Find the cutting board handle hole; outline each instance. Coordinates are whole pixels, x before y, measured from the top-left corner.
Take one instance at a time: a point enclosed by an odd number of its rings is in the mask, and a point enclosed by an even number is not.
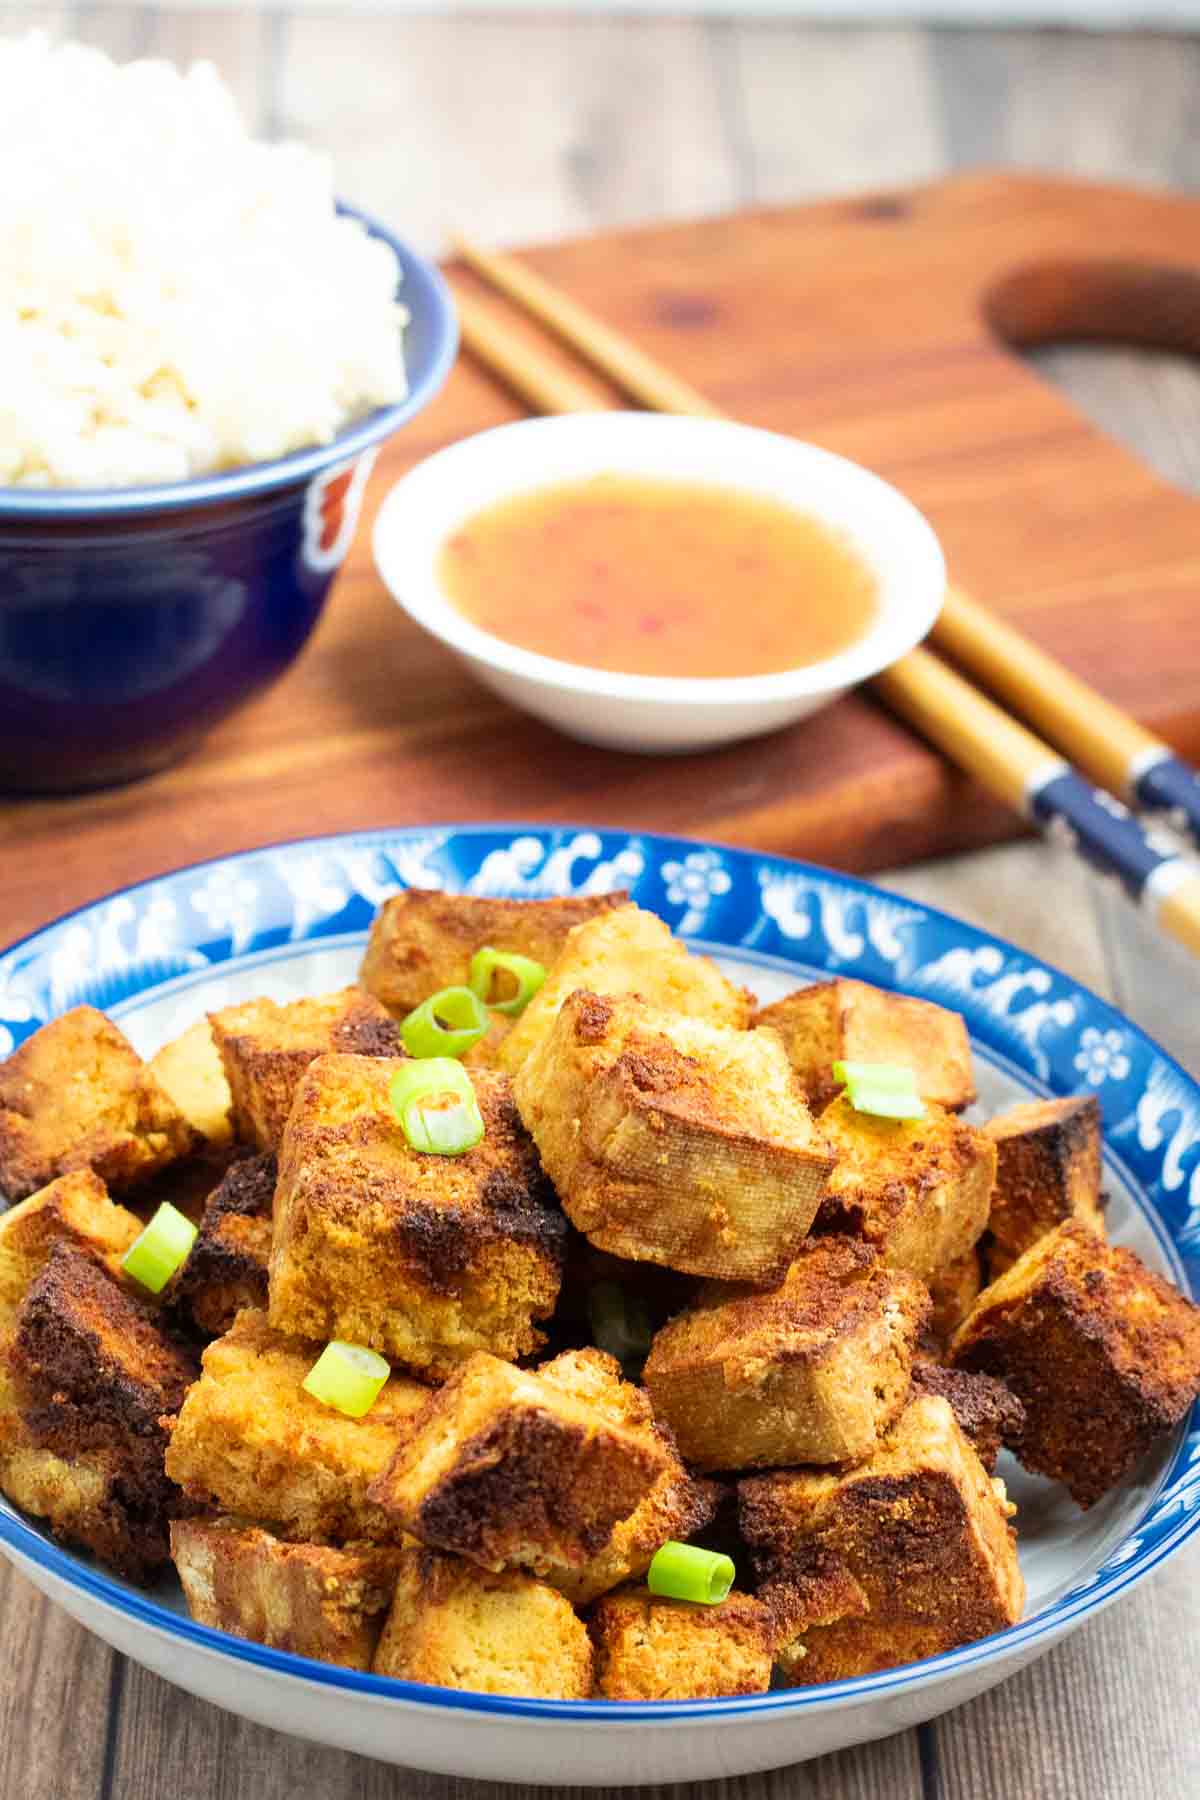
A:
[[[1050,260],[1020,267],[999,280],[984,296],[983,311],[994,333],[1013,348],[1022,349],[1067,341],[1090,341],[1159,349],[1200,357],[1200,270],[1119,260]]]

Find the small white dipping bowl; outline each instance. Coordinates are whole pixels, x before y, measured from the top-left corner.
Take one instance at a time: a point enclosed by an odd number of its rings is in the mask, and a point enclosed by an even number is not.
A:
[[[383,580],[408,615],[458,654],[480,681],[512,703],[579,739],[625,751],[689,752],[776,729],[816,711],[897,659],[926,636],[943,602],[946,568],[938,541],[924,517],[896,489],[847,459],[789,437],[732,422],[629,412],[578,414],[525,420],[472,436],[429,457],[404,476],[387,495],[374,526],[374,553]],[[726,679],[680,678],[624,674],[548,658],[478,629],[455,608],[438,579],[439,554],[446,539],[482,508],[518,494],[604,473],[698,482],[775,498],[845,534],[878,578],[877,618],[862,637],[834,657],[792,670]]]

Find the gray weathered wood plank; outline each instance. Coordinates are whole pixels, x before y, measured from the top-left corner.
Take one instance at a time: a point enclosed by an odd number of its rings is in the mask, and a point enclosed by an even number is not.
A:
[[[112,1800],[154,1795],[172,1796],[172,1800],[494,1800],[541,1800],[548,1790],[519,1784],[506,1786],[441,1777],[393,1767],[291,1739],[195,1701],[131,1664],[112,1753]],[[638,1789],[646,1800],[682,1800],[687,1793],[702,1793],[706,1800],[921,1800],[921,1779],[914,1731],[893,1739],[766,1775],[695,1786]],[[565,1786],[551,1790],[563,1800],[614,1800],[631,1790]]]
[[[336,159],[340,191],[390,219],[417,244],[438,250],[455,227],[491,240],[576,232],[637,217],[718,210],[738,200],[732,155],[723,140],[718,97],[701,27],[686,21],[666,20],[357,18],[350,29],[337,17],[305,16],[290,23],[281,78],[279,128],[327,149]]]
[[[725,92],[749,197],[756,202],[773,203],[882,186],[892,187],[930,178],[946,165],[934,74],[928,51],[928,35],[917,28],[825,28],[781,22],[740,24],[712,27],[725,74]]]
[[[112,1652],[41,1595],[8,1564],[0,1560],[0,1612],[4,1650],[0,1692],[0,1794],[7,1800],[95,1800],[104,1766],[115,1658]]]

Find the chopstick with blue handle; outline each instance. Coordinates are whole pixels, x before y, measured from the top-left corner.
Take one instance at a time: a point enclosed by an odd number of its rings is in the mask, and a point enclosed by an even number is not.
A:
[[[1116,879],[1162,928],[1200,956],[1200,861],[1158,841],[1123,803],[1076,771],[1055,751],[931,652],[919,649],[906,655],[875,679],[872,685],[887,705],[980,782],[1019,811],[1050,837],[1063,836],[1093,868]]]
[[[917,649],[895,663],[871,684],[889,705],[960,766],[1047,833],[1064,835],[1093,867],[1116,878],[1164,929],[1200,956],[1200,862],[1161,846],[1118,799],[1087,781],[1056,752],[932,653]],[[545,325],[642,404],[656,410],[716,416],[710,403],[510,256],[459,243],[459,249],[472,268]],[[538,413],[565,413],[603,407],[606,398],[546,358],[492,309],[456,289],[463,345]],[[1105,701],[1097,746],[1119,721],[1134,752],[1147,733]],[[956,648],[966,655],[971,609],[991,624],[990,615],[953,593],[946,606],[960,626]]]
[[[934,641],[1054,742],[1062,746],[1094,781],[1124,798],[1133,807],[1169,815],[1170,822],[1200,844],[1200,774],[1166,744],[1005,621],[960,591],[951,587],[932,635]]]

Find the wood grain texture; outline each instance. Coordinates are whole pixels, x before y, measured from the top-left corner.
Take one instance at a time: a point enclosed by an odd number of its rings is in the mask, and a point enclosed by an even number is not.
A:
[[[939,529],[955,579],[1003,611],[1094,684],[1187,753],[1200,754],[1199,509],[1101,433],[992,335],[984,314],[1003,283],[1007,317],[1023,336],[1050,334],[1071,324],[1074,279],[1039,280],[1038,265],[1092,259],[1097,244],[1126,267],[1174,263],[1180,243],[1200,242],[1200,201],[999,173],[809,207],[772,209],[578,239],[536,252],[532,264],[694,383],[730,415],[807,438],[875,467],[913,497]],[[574,745],[482,694],[450,656],[397,613],[371,564],[370,516],[390,481],[422,453],[515,413],[511,401],[464,360],[435,404],[384,449],[355,545],[312,644],[274,690],[221,727],[189,761],[138,786],[75,800],[10,804],[0,838],[55,857],[63,906],[191,857],[284,836],[409,820],[474,817],[589,817],[599,823],[678,829],[800,854],[853,869],[874,869],[1012,834],[1016,818],[981,797],[897,722],[860,694],[794,729],[710,755],[662,762]],[[42,916],[37,860],[15,874],[13,930],[29,929]],[[1014,284],[1032,264],[1026,310]]]
[[[361,20],[346,8],[323,18],[150,8],[0,6],[0,32],[59,21],[124,55],[143,45],[214,55],[244,94],[258,92],[263,129],[308,130],[379,183],[377,200],[434,248],[449,220],[502,240],[553,238],[651,214],[663,203],[679,214],[924,179],[956,163],[1026,163],[1125,180],[1200,184],[1200,140],[1190,126],[1200,88],[1200,46],[1195,39],[1024,32],[886,31],[713,23],[613,42],[616,28],[581,19]],[[1191,1724],[1200,1672],[1200,1554],[1194,1550],[1029,1670],[929,1728],[810,1765],[690,1791],[714,1800],[1179,1800],[1200,1790]],[[541,1792],[425,1777],[302,1745],[205,1707],[111,1654],[1,1567],[0,1795],[10,1800],[446,1800],[534,1800]],[[1200,998],[1195,970],[1147,935],[1139,916],[1043,845],[1026,843],[923,865],[886,878],[887,884],[1008,935],[1107,993],[1200,1067]],[[274,803],[271,781],[302,780],[312,752],[265,728],[250,737],[260,793],[239,792],[229,745],[182,787],[166,825],[142,818],[140,791],[57,807],[58,837],[12,833],[0,872],[0,924],[38,923],[59,907],[62,870],[77,893],[104,886],[98,851],[139,870],[201,853],[189,795],[226,808],[223,849],[254,841]],[[1177,359],[1068,348],[1040,353],[1036,365],[1170,480],[1198,480],[1200,379]],[[338,699],[338,731],[366,735],[373,760],[360,779],[378,819],[404,817],[390,783],[391,728],[369,737],[375,697],[331,612],[328,685]],[[607,35],[609,62],[639,77],[606,94],[595,45]],[[578,817],[594,810],[581,767],[564,764]],[[427,662],[418,670],[438,705],[446,672]],[[521,109],[494,104],[495,91],[520,96]],[[637,145],[672,166],[648,168]],[[415,710],[401,728],[421,738]],[[118,1707],[107,1709],[114,1666]]]
[[[115,1670],[123,1676],[123,1661],[43,1597],[8,1564],[0,1560],[0,1616],[3,1638],[3,1672],[0,1676],[0,1795],[16,1800],[94,1800],[104,1776]]]

